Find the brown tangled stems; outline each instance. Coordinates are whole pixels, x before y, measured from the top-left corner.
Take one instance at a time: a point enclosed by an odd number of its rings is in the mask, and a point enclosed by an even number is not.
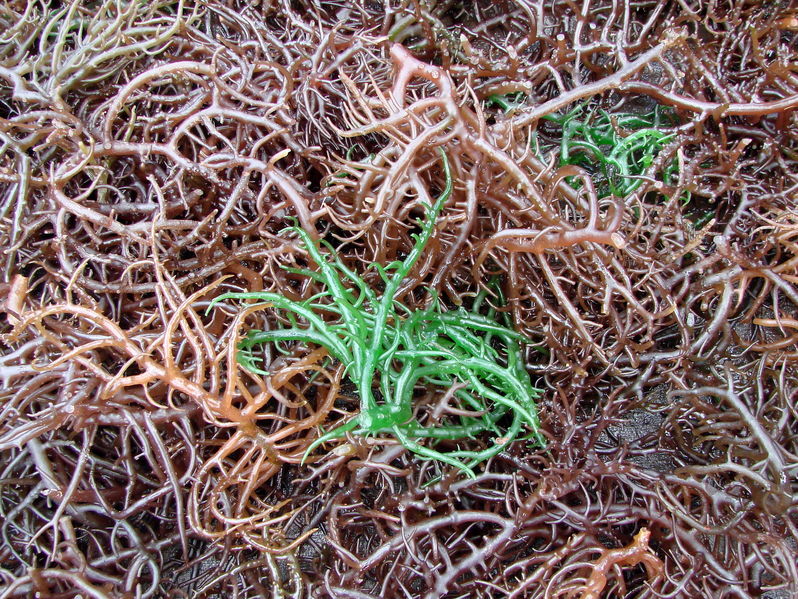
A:
[[[798,78],[798,13],[787,3],[620,0],[477,2],[390,0],[383,2],[72,1],[61,6],[32,0],[0,5],[0,245],[3,250],[0,416],[0,597],[583,598],[791,597],[798,593],[798,430],[796,426],[798,339]],[[300,270],[313,266],[302,243],[285,228],[296,220],[312,237],[331,243],[343,263],[378,289],[382,279],[372,267],[406,257],[425,209],[445,187],[439,151],[448,155],[454,186],[423,255],[396,294],[411,310],[427,306],[433,289],[448,308],[467,306],[496,280],[507,301],[490,300],[528,340],[525,366],[544,396],[539,406],[546,448],[520,440],[480,466],[473,480],[412,454],[391,438],[347,436],[303,454],[320,435],[352,417],[359,401],[338,363],[319,347],[288,343],[262,349],[270,376],[253,375],[236,361],[236,344],[248,330],[281,328],[287,317],[263,305],[205,311],[222,292],[273,291],[299,302],[315,296],[320,283]],[[642,169],[621,175],[636,187],[622,197],[605,192],[621,163],[606,145],[602,155],[615,170],[602,171],[576,126],[594,127],[604,113],[605,133],[628,144],[644,135],[630,123],[658,113],[656,155],[646,163],[640,145],[627,158]],[[434,414],[455,410],[451,400],[419,384],[413,399]],[[483,435],[461,442],[476,452],[494,441]],[[567,134],[582,161],[563,161]]]

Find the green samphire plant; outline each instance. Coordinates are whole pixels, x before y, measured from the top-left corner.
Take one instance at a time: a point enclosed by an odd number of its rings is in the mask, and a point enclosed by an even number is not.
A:
[[[270,331],[250,330],[238,346],[238,360],[248,370],[268,376],[268,372],[258,367],[255,351],[259,346],[290,341],[325,347],[331,356],[345,365],[346,376],[357,387],[361,410],[347,422],[323,434],[308,448],[305,457],[320,445],[349,433],[360,435],[392,434],[405,448],[419,456],[455,466],[472,478],[475,466],[500,452],[521,437],[543,445],[535,401],[541,391],[533,387],[525,369],[520,346],[526,339],[511,328],[506,320],[498,321],[496,310],[487,306],[485,290],[478,294],[470,309],[447,310],[433,292],[426,308],[412,310],[394,297],[420,257],[434,232],[436,220],[452,191],[451,171],[446,155],[441,151],[446,187],[432,206],[427,205],[420,234],[414,235],[414,247],[403,260],[375,266],[384,285],[381,292],[371,288],[363,278],[345,265],[329,242],[314,242],[304,229],[291,226],[318,270],[285,268],[317,282],[323,291],[303,301],[295,301],[274,292],[226,293],[212,300],[211,307],[225,300],[254,300],[282,312],[290,326]],[[413,394],[419,387],[435,393],[441,402],[448,401],[451,409],[417,409]],[[481,448],[469,449],[477,435],[487,436]]]
[[[551,136],[560,141],[554,144],[542,140],[538,131],[532,134],[539,159],[544,160],[544,153],[555,151],[557,166],[575,165],[581,167],[592,176],[599,197],[613,196],[624,198],[639,188],[645,176],[663,148],[676,137],[672,127],[676,118],[666,109],[657,106],[649,112],[627,113],[620,112],[612,113],[603,110],[587,109],[584,103],[563,114],[551,114],[543,116],[542,120],[552,123],[549,127]],[[500,95],[490,95],[485,104],[497,106],[506,113],[525,106],[526,97],[522,92]],[[667,185],[675,183],[679,177],[679,164],[675,161],[668,161],[657,173],[650,173]],[[580,183],[577,178],[569,177],[568,183],[578,188]],[[689,191],[682,198],[686,204],[690,200]]]
[[[596,187],[600,197],[611,195],[624,198],[642,185],[641,177],[647,172],[665,145],[674,139],[675,134],[662,131],[670,124],[668,114],[657,108],[646,114],[618,113],[612,114],[605,111],[586,111],[582,105],[563,115],[549,115],[542,117],[560,127],[559,166],[574,165],[582,167],[594,176]],[[678,164],[672,160],[657,174],[666,185],[678,179]]]

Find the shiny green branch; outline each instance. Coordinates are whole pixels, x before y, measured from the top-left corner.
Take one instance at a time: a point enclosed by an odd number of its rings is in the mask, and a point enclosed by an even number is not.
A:
[[[325,443],[350,433],[362,435],[390,434],[408,450],[423,458],[455,466],[471,477],[475,466],[497,454],[518,438],[530,438],[543,445],[535,401],[541,392],[533,387],[523,365],[520,343],[525,339],[505,322],[499,322],[494,308],[484,310],[486,291],[480,292],[470,312],[462,307],[448,312],[434,294],[426,308],[413,310],[394,297],[416,264],[432,236],[441,211],[452,192],[452,173],[445,153],[441,154],[446,186],[420,223],[421,231],[407,257],[386,266],[375,265],[385,286],[380,294],[359,275],[345,265],[330,243],[315,243],[302,228],[292,227],[318,269],[286,269],[314,280],[324,290],[309,300],[295,301],[271,292],[223,294],[212,301],[211,307],[225,300],[255,300],[280,312],[289,325],[281,329],[268,331],[251,330],[239,345],[239,362],[250,371],[266,375],[266,371],[257,366],[253,351],[262,344],[292,342],[326,347],[331,356],[345,365],[347,378],[357,387],[361,409],[349,421],[321,435],[306,451],[305,457]],[[415,391],[425,389],[425,395],[452,405],[414,406]],[[481,436],[481,448],[474,448]]]

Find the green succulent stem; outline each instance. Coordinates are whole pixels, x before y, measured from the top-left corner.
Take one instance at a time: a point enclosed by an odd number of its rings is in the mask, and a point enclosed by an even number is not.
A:
[[[262,345],[289,342],[324,346],[333,358],[344,364],[346,376],[357,387],[361,410],[348,421],[320,435],[307,449],[303,461],[318,447],[349,433],[363,435],[388,434],[419,457],[454,466],[473,478],[475,465],[492,457],[523,435],[544,446],[535,401],[541,392],[533,387],[523,364],[520,344],[526,338],[511,328],[505,313],[498,322],[495,308],[484,309],[487,292],[483,289],[474,301],[472,309],[446,310],[435,294],[425,308],[413,310],[397,299],[396,294],[422,255],[435,230],[435,224],[454,187],[447,154],[440,152],[446,185],[419,223],[422,232],[414,236],[413,248],[403,260],[375,266],[385,286],[381,293],[371,288],[361,276],[345,265],[330,243],[314,241],[306,231],[296,226],[290,228],[299,238],[318,270],[289,268],[285,269],[316,281],[323,290],[308,300],[294,301],[274,292],[228,293],[215,298],[208,309],[226,300],[254,300],[283,314],[290,326],[270,331],[251,330],[239,344],[238,361],[250,371],[268,376],[268,371],[258,367],[253,350]],[[419,410],[414,398],[418,389],[427,390],[426,396],[453,403],[450,409],[443,405]],[[481,448],[471,449],[480,435]]]
[[[584,168],[596,178],[596,185],[600,198],[609,195],[625,197],[640,187],[644,175],[666,144],[674,139],[674,133],[665,133],[661,129],[668,126],[668,115],[658,108],[647,114],[609,113],[605,111],[586,112],[583,104],[564,114],[544,116],[545,120],[552,122],[561,129],[559,165],[575,165]],[[667,184],[678,178],[678,165],[675,161],[666,165],[657,175]],[[578,186],[578,181],[571,179],[570,184]]]

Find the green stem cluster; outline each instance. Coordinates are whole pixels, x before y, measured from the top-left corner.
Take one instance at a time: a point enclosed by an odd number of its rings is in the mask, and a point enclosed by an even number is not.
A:
[[[611,195],[625,197],[637,189],[642,183],[640,176],[644,175],[666,143],[672,140],[674,136],[660,130],[667,124],[660,110],[656,109],[649,114],[629,114],[625,113],[611,114],[605,111],[583,115],[584,107],[580,106],[564,115],[550,115],[543,118],[557,124],[561,129],[560,153],[559,158],[560,165],[576,165],[599,177],[596,187],[600,197]],[[669,185],[678,175],[678,164],[674,161],[667,165],[660,174],[664,183]]]
[[[317,244],[299,227],[290,228],[298,235],[318,270],[286,269],[316,281],[323,290],[305,301],[294,301],[274,292],[228,293],[214,299],[211,306],[228,299],[254,300],[281,310],[290,326],[277,330],[249,332],[239,345],[238,359],[250,372],[269,374],[257,366],[254,350],[261,345],[288,341],[324,346],[332,357],[345,365],[347,377],[356,385],[360,400],[360,412],[346,423],[320,436],[307,450],[306,456],[320,445],[351,432],[355,434],[392,434],[406,449],[420,456],[455,466],[473,478],[475,465],[493,456],[519,437],[530,436],[543,446],[535,402],[541,391],[534,388],[524,367],[520,346],[524,338],[505,323],[498,323],[494,308],[483,310],[486,292],[479,293],[471,309],[446,310],[434,295],[427,308],[412,310],[394,297],[420,257],[434,231],[436,221],[452,190],[451,170],[446,155],[441,151],[447,186],[432,206],[426,206],[427,213],[410,253],[403,260],[375,266],[385,288],[379,293],[341,261],[334,248],[324,241]],[[450,405],[419,407],[414,399],[417,389]],[[466,443],[484,432],[492,436],[482,449],[468,449]]]

